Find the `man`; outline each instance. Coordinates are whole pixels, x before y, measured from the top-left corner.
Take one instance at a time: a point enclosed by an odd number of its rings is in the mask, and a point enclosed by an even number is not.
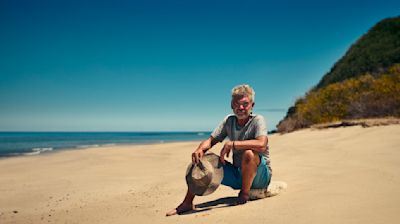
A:
[[[223,165],[224,177],[221,184],[240,190],[237,200],[237,204],[245,204],[249,199],[250,189],[263,189],[267,188],[271,178],[271,170],[270,166],[268,142],[266,125],[263,116],[251,113],[254,106],[255,92],[249,85],[238,85],[232,89],[231,107],[235,115],[228,115],[223,121],[212,133],[210,137],[202,142],[192,154],[192,162],[197,164],[207,150],[213,147],[216,143],[221,142],[227,137],[230,139],[225,143],[220,152],[220,159]],[[188,190],[182,203],[176,208],[166,213],[167,216],[183,213],[194,209],[193,202],[195,195]],[[225,160],[225,155],[227,158],[232,150],[233,154],[233,165]]]

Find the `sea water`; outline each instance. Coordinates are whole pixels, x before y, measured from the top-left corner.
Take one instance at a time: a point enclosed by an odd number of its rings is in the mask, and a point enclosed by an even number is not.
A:
[[[37,155],[41,153],[57,150],[74,149],[79,149],[93,147],[107,146],[129,144],[152,144],[168,142],[189,141],[199,141],[208,137],[211,132],[0,132],[0,157],[16,156],[21,155]]]

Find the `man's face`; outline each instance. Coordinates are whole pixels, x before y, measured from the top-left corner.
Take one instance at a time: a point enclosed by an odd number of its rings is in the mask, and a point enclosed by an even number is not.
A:
[[[232,108],[234,113],[237,117],[239,119],[245,119],[251,114],[253,106],[253,103],[248,96],[235,96],[232,100]]]

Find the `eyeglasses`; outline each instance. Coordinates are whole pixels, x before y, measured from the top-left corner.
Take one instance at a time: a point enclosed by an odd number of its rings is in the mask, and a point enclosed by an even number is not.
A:
[[[244,103],[233,102],[233,106],[236,108],[240,108],[238,107],[243,106],[243,108],[247,108],[250,104],[250,102],[242,102]]]

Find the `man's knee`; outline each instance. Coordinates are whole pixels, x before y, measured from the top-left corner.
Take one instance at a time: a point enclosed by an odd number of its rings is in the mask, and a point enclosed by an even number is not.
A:
[[[258,164],[259,163],[257,159],[258,159],[258,156],[254,151],[250,150],[246,150],[243,152],[242,159],[242,165],[246,165],[252,163],[256,164],[257,166]]]

